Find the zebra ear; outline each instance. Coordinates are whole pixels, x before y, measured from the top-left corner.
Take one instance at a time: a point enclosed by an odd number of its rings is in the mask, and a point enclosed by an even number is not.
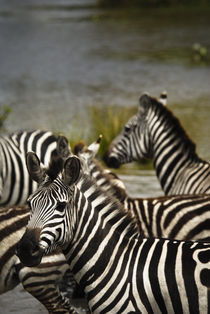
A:
[[[102,137],[102,135],[99,135],[98,139],[96,139],[98,140],[94,142],[88,146],[88,150],[90,153],[92,158],[94,158],[96,154],[97,154],[99,150]]]
[[[140,114],[144,114],[147,110],[149,106],[151,103],[151,99],[149,95],[148,94],[144,94],[140,97],[139,102],[139,112]]]
[[[57,149],[56,147],[57,152],[62,158],[67,159],[72,153],[71,154],[71,149],[67,138],[63,136],[59,136],[57,140]]]
[[[168,92],[164,91],[160,94],[160,96],[158,100],[160,102],[165,106],[167,106],[167,93]]]
[[[42,169],[40,165],[40,161],[37,155],[33,152],[28,152],[26,156],[26,163],[28,171],[32,179],[38,183],[40,183],[44,180],[45,174],[43,169]]]
[[[63,179],[65,184],[69,186],[76,182],[78,180],[80,173],[81,167],[81,163],[79,158],[75,156],[72,156],[67,159],[64,165],[64,172]]]

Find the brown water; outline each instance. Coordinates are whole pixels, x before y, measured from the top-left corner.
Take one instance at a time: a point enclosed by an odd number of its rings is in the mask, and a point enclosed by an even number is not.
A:
[[[192,61],[193,52],[192,45],[197,42],[205,46],[210,54],[210,20],[208,12],[202,13],[194,11],[184,12],[179,10],[178,15],[172,11],[148,10],[125,18],[124,12],[96,9],[94,0],[47,0],[43,1],[39,0],[0,0],[0,105],[11,105],[12,111],[5,125],[8,132],[23,129],[39,128],[60,131],[69,136],[74,133],[83,134],[85,139],[91,129],[87,108],[91,105],[107,106],[112,105],[132,106],[136,104],[141,93],[147,91],[152,95],[157,96],[164,90],[168,91],[169,105],[181,121],[187,132],[197,145],[198,154],[206,160],[210,160],[209,138],[210,130],[210,64]],[[133,196],[151,196],[163,194],[153,170],[138,170],[132,165],[125,165],[119,173],[126,185],[129,194]],[[46,313],[42,306],[19,288],[0,296],[0,313],[21,313],[25,314]]]

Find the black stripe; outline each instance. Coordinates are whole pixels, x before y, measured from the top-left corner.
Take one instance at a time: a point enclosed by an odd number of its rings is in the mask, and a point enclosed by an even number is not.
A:
[[[140,298],[145,307],[147,312],[149,313],[153,313],[151,305],[149,301],[144,287],[143,280],[143,271],[145,266],[147,262],[147,256],[149,252],[154,240],[150,239],[148,239],[144,244],[142,250],[140,254],[139,261],[137,269],[137,274],[138,278],[137,285],[137,289],[139,293]]]
[[[167,308],[166,310],[165,302],[161,293],[160,285],[159,282],[158,271],[159,261],[162,253],[163,247],[163,242],[161,241],[159,241],[156,245],[150,261],[149,270],[149,279],[152,284],[151,283],[151,288],[156,301],[159,307],[162,314],[165,313],[167,313]]]
[[[182,273],[185,285],[185,287],[188,299],[191,302],[188,302],[189,306],[189,312],[192,313],[199,313],[198,293],[198,289],[195,280],[194,275],[196,264],[196,263],[192,257],[193,251],[195,251],[191,248],[189,243],[185,243],[183,246],[182,263],[183,267],[182,268]],[[190,282],[189,278],[191,278]]]
[[[176,283],[175,269],[177,252],[180,242],[174,243],[171,240],[167,245],[167,254],[165,262],[165,274],[166,282],[171,300],[174,310],[174,312],[178,314],[183,313],[183,311],[179,292],[178,287]]]

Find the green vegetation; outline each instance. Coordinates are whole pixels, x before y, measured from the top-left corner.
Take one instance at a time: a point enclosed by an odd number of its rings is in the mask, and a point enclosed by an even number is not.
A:
[[[89,108],[89,109],[92,128],[91,133],[91,138],[95,141],[100,134],[103,136],[102,141],[100,148],[100,154],[103,155],[107,149],[113,139],[119,134],[126,122],[130,117],[136,113],[137,109],[136,107],[123,107],[117,106],[99,107],[93,106]]]
[[[11,107],[7,105],[7,106],[2,107],[4,108],[0,108],[0,130],[4,129],[4,124],[6,120],[8,117],[8,116],[11,112]]]
[[[106,107],[104,106],[89,106],[89,124],[92,128],[87,131],[87,127],[84,125],[82,129],[75,125],[72,131],[70,136],[67,136],[69,140],[72,150],[76,144],[81,141],[84,141],[86,145],[88,145],[97,140],[100,134],[102,135],[102,140],[100,146],[99,155],[101,159],[111,143],[114,138],[120,133],[128,119],[134,115],[137,111],[137,107],[126,107],[110,105]],[[145,160],[140,162],[131,164],[131,167],[148,170],[153,168],[151,160]],[[126,165],[126,167],[122,166],[117,172],[125,171],[126,168],[130,166]]]
[[[195,43],[193,46],[193,60],[195,63],[199,63],[204,64],[210,63],[210,59],[208,54],[208,50],[207,47],[203,46],[199,43]]]
[[[93,142],[96,141],[100,134],[102,135],[102,139],[99,153],[102,157],[113,139],[120,133],[128,119],[138,111],[136,107],[127,107],[117,106],[111,105],[106,107],[104,106],[94,105],[96,106],[90,106],[88,111],[89,121],[81,127],[76,124],[72,128],[70,136],[68,136],[71,147],[73,148],[75,144],[80,141],[84,141],[88,145]],[[57,133],[60,134],[60,132]]]

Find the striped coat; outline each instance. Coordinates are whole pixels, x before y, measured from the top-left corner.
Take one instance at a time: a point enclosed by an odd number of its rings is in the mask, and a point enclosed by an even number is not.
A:
[[[16,254],[16,247],[18,242],[24,233],[29,219],[29,211],[28,206],[17,206],[4,208],[0,208],[0,294],[4,293],[12,289],[21,283],[26,291],[30,293],[34,297],[43,304],[50,313],[77,313],[70,304],[68,299],[63,296],[60,292],[58,286],[59,281],[63,280],[63,277],[68,270],[69,272],[69,267],[62,252],[58,250],[55,252],[45,256],[40,265],[32,268],[26,267],[22,264]]]
[[[62,175],[43,176],[43,172],[40,168],[37,156],[33,154],[28,156],[29,160],[29,170],[33,178],[40,182],[39,189],[29,198],[32,215],[25,233],[18,245],[18,254],[22,262],[28,265],[39,263],[45,253],[57,245],[61,246],[76,280],[84,289],[92,313],[203,313],[209,313],[210,308],[208,303],[210,285],[209,281],[210,265],[210,244],[202,242],[189,242],[161,239],[145,239],[140,236],[134,224],[127,213],[123,213],[120,203],[108,195],[96,185],[90,177],[81,173],[81,167],[79,159],[75,157],[71,157],[66,160]]]
[[[37,188],[37,184],[30,179],[26,168],[25,157],[27,152],[35,150],[40,159],[41,163],[47,166],[49,162],[52,153],[55,149],[57,140],[55,136],[50,132],[38,130],[34,131],[22,131],[8,135],[0,136],[0,205],[6,206],[9,205],[13,205],[24,204],[31,193]]]
[[[141,234],[145,237],[152,237],[167,238],[183,240],[197,240],[210,238],[210,195],[202,195],[204,194],[193,195],[189,194],[185,195],[179,195],[148,198],[133,198],[128,196],[123,182],[113,173],[103,168],[99,162],[94,158],[96,153],[98,152],[100,142],[96,141],[87,147],[83,143],[79,143],[75,146],[74,151],[83,161],[85,164],[85,170],[87,174],[94,178],[98,186],[107,191],[120,200],[124,207],[132,216],[135,220]]]
[[[108,166],[116,168],[123,164],[144,158],[152,158],[154,167],[162,188],[166,195],[191,194],[210,194],[210,164],[199,157],[196,152],[195,145],[187,135],[177,118],[158,100],[145,94],[140,97],[140,101],[138,113],[129,120],[120,134],[112,142],[104,158]]]

